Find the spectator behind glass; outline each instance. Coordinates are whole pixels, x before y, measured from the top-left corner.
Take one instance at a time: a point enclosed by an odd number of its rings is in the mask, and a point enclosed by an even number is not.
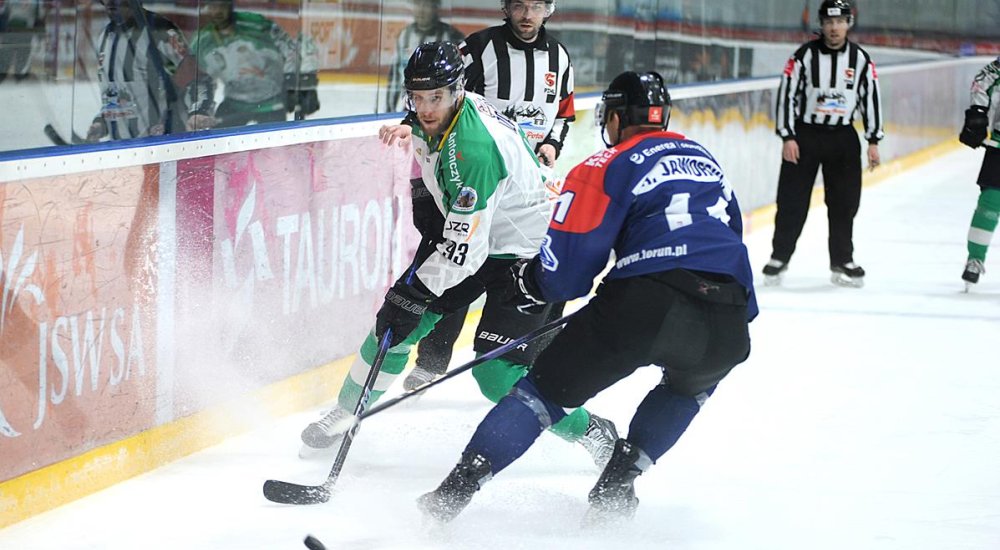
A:
[[[454,27],[442,21],[439,16],[440,0],[413,0],[414,14],[414,21],[403,29],[397,37],[395,55],[390,70],[387,94],[386,112],[396,112],[404,110],[403,77],[403,71],[412,52],[421,44],[432,42],[449,42],[460,43],[464,38],[464,34]]]
[[[93,142],[106,138],[116,140],[176,133],[211,127],[215,122],[211,115],[214,91],[212,80],[198,70],[194,59],[188,55],[188,44],[175,24],[163,17],[142,7],[140,0],[102,0],[109,21],[98,39],[98,80],[101,96],[101,110],[93,120],[87,134],[87,141]]]
[[[192,43],[192,51],[201,69],[224,84],[224,99],[214,113],[219,126],[237,126],[255,123],[286,121],[286,112],[294,112],[298,120],[319,110],[315,64],[308,70],[303,65],[298,41],[294,40],[276,23],[259,14],[235,11],[233,0],[208,0],[202,2],[201,20],[207,23],[195,34]]]

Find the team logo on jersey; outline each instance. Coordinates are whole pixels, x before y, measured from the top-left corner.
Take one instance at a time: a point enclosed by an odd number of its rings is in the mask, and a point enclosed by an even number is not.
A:
[[[544,88],[544,93],[551,95],[556,95],[556,87],[557,77],[556,73],[552,72],[546,72],[543,79],[545,87]]]
[[[855,71],[852,67],[844,70],[844,76],[846,84],[846,88],[851,91],[854,87],[854,83]]]
[[[452,206],[452,210],[460,212],[470,212],[474,210],[477,203],[478,197],[477,193],[473,187],[462,187],[459,192],[458,196]]]
[[[844,93],[837,90],[823,90],[817,97],[815,112],[819,115],[832,116],[847,116],[848,112],[847,105],[847,97]]]
[[[548,235],[546,235],[543,240],[540,251],[540,261],[543,268],[548,271],[555,271],[558,269],[559,263],[558,259],[551,248],[552,238]]]
[[[502,114],[513,121],[517,122],[522,128],[526,125],[542,128],[547,127],[548,118],[542,109],[532,104],[518,104],[508,106]]]
[[[646,160],[644,155],[641,153],[633,153],[629,158],[631,162],[637,165],[641,165]]]

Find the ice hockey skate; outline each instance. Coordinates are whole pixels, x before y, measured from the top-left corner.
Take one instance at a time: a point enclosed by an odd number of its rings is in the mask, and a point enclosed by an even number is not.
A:
[[[789,263],[777,259],[771,258],[763,268],[764,282],[765,286],[780,286],[784,273],[787,269]]]
[[[584,525],[595,527],[633,518],[639,502],[635,494],[634,481],[642,472],[641,462],[643,455],[639,449],[624,439],[618,439],[615,444],[614,452],[608,464],[603,471],[599,479],[588,495],[590,507],[584,519]]]
[[[436,490],[420,496],[417,500],[418,507],[426,516],[443,523],[451,521],[468,505],[476,491],[492,477],[490,463],[485,457],[474,453],[463,453],[461,460]]]
[[[613,453],[618,434],[615,426],[612,421],[598,416],[591,413],[587,430],[579,442],[590,454],[597,468],[603,471],[610,460]]]
[[[984,263],[980,260],[970,258],[967,262],[962,277],[963,281],[965,281],[965,292],[969,292],[974,285],[978,283],[981,274],[985,273]]]
[[[410,391],[425,384],[434,380],[444,373],[436,373],[419,365],[416,366],[404,380],[403,385],[403,389],[406,391]]]
[[[848,262],[843,264],[831,265],[831,282],[836,285],[851,288],[863,288],[865,272],[860,266],[853,262]]]
[[[337,443],[341,440],[350,426],[349,420],[354,416],[346,410],[335,405],[330,411],[326,412],[320,420],[310,423],[301,434],[302,446],[299,453],[300,458],[306,459],[329,454]]]

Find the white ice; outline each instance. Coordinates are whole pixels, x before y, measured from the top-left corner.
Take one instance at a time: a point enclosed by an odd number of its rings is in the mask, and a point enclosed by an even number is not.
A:
[[[825,210],[814,208],[782,288],[758,287],[762,313],[752,325],[753,353],[723,382],[677,446],[636,482],[641,504],[633,522],[608,532],[579,529],[596,473],[583,449],[545,433],[520,461],[489,482],[456,521],[444,527],[425,525],[413,503],[447,474],[488,406],[469,376],[460,376],[417,400],[365,422],[329,503],[310,507],[275,506],[261,496],[261,484],[268,477],[314,484],[324,480],[330,462],[297,459],[298,433],[314,414],[262,421],[259,429],[132,480],[0,531],[0,549],[297,549],[308,532],[333,549],[727,549],[851,549],[948,550],[1000,548],[1000,360],[1000,253],[994,245],[982,282],[968,294],[962,293],[966,233],[979,190],[973,185],[983,153],[961,149],[866,189],[856,227],[856,258],[869,272],[864,290],[833,287],[828,281]],[[646,369],[589,402],[588,407],[615,420],[623,432],[638,400],[659,379],[656,369]],[[762,227],[747,237],[756,272],[770,253],[771,227]]]

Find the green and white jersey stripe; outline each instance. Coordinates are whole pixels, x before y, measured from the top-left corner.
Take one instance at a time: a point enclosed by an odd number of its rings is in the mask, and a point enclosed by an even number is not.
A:
[[[980,70],[973,81],[971,92],[971,104],[984,107],[988,110],[991,110],[992,132],[994,140],[1000,135],[1000,109],[996,108],[991,109],[991,106],[995,106],[995,96],[1000,90],[1000,56]]]
[[[414,128],[414,150],[425,184],[445,217],[444,242],[438,246],[439,254],[434,254],[418,268],[416,274],[431,291],[438,295],[476,272],[488,256],[530,257],[537,253],[548,226],[551,210],[539,164],[520,129],[481,96],[467,92],[455,120],[439,141],[425,135],[419,127]]]

